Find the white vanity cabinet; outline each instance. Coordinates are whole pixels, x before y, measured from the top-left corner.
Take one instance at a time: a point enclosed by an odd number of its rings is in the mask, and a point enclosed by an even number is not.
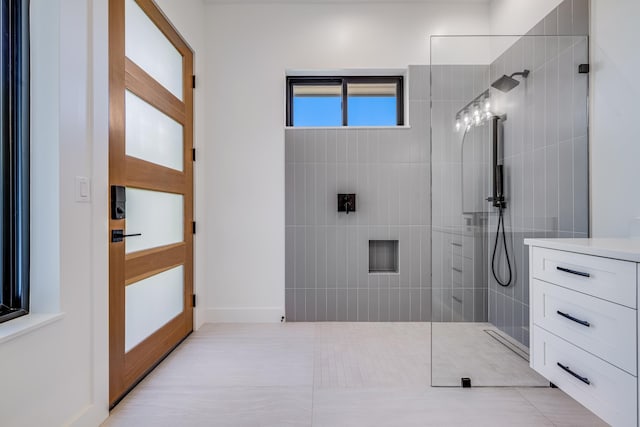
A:
[[[432,227],[433,249],[433,273],[432,282],[434,290],[433,294],[434,320],[441,321],[466,322],[486,322],[488,314],[486,309],[487,305],[488,284],[485,279],[487,275],[486,242],[484,228],[472,226],[463,226],[459,227]]]
[[[525,243],[529,248],[530,332],[530,364],[533,369],[613,426],[637,426],[639,386],[638,377],[638,285],[640,278],[640,240],[622,239],[526,239]]]

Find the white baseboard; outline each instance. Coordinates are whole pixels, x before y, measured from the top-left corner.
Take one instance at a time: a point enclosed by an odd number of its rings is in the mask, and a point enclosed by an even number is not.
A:
[[[202,307],[202,308],[199,307],[194,309],[193,327],[194,331],[199,329],[201,326],[207,322],[207,312],[206,308]]]
[[[284,316],[284,307],[252,307],[230,308],[224,308],[219,307],[215,308],[207,308],[205,318],[207,323],[276,323],[281,321],[281,317]]]
[[[109,416],[108,406],[105,401],[105,406],[100,406],[95,404],[89,405],[82,411],[68,422],[64,425],[74,427],[93,427],[101,425]]]

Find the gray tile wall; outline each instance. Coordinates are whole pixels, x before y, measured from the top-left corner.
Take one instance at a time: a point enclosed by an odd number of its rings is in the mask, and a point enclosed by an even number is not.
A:
[[[528,252],[522,241],[529,237],[588,237],[588,174],[587,75],[578,74],[577,65],[588,62],[588,0],[566,0],[490,65],[432,66],[432,122],[433,314],[433,321],[489,321],[525,345],[529,344]],[[492,109],[505,114],[503,159],[507,202],[505,220],[509,250],[514,276],[513,282],[507,289],[498,285],[491,275],[491,259],[498,217],[496,210],[482,200],[491,194],[491,134],[488,126],[471,129],[461,150],[461,132],[454,132],[455,112],[502,75],[526,69],[532,70],[528,78],[507,94],[491,89]],[[500,249],[496,257],[501,261],[497,266],[502,278],[506,277],[504,251]]]
[[[522,240],[531,237],[587,237],[589,232],[588,203],[588,139],[587,108],[588,75],[577,73],[578,64],[588,63],[588,0],[566,0],[530,31],[530,37],[523,37],[491,65],[491,82],[500,76],[527,68],[532,71],[525,82],[507,94],[499,94],[498,102],[503,106],[508,118],[504,125],[504,161],[506,190],[509,203],[505,218],[514,272],[514,282],[507,289],[498,285],[489,271],[489,321],[505,332],[525,345],[529,345],[529,310],[528,251]],[[493,249],[497,219],[495,213],[489,220],[489,252]],[[506,278],[505,262],[501,262],[500,269]]]
[[[288,321],[427,321],[431,319],[430,259],[431,241],[430,218],[429,70],[427,66],[410,66],[408,79],[409,119],[410,128],[287,129],[285,133],[286,181],[286,316]],[[369,240],[399,240],[399,274],[369,273]],[[337,212],[337,193],[357,193],[357,212],[346,214]]]
[[[432,321],[437,322],[486,322],[488,289],[486,270],[486,226],[489,207],[485,200],[489,190],[491,151],[489,126],[471,128],[463,140],[463,132],[457,132],[454,126],[456,112],[477,95],[486,90],[489,84],[489,65],[432,65],[431,69],[432,99],[432,213],[433,220],[432,263]]]

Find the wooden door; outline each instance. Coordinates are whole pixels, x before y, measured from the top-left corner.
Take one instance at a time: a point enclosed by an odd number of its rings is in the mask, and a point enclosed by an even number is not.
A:
[[[110,381],[110,405],[114,405],[193,330],[193,168],[192,157],[193,123],[193,52],[152,0],[110,0],[109,10],[110,70],[110,133],[109,166],[111,190],[109,271]]]

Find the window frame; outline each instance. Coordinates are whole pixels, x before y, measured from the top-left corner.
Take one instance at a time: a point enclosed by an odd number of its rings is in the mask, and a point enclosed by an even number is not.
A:
[[[347,88],[350,83],[360,84],[365,83],[375,84],[378,83],[393,83],[397,84],[396,103],[396,126],[404,126],[404,76],[400,75],[379,76],[360,76],[287,76],[286,81],[286,126],[290,127],[294,127],[293,106],[293,87],[297,85],[336,85],[338,82],[341,86],[342,123],[341,127],[348,127],[348,93]],[[375,127],[375,125],[369,126],[356,126],[359,127]]]
[[[5,34],[2,40],[0,71],[0,120],[2,124],[0,130],[0,211],[7,213],[0,218],[0,249],[2,260],[0,266],[1,285],[0,316],[0,323],[28,314],[29,310],[29,263],[30,245],[29,214],[30,202],[29,198],[30,128],[30,88],[29,35],[29,0],[2,0],[0,14],[0,26]]]

